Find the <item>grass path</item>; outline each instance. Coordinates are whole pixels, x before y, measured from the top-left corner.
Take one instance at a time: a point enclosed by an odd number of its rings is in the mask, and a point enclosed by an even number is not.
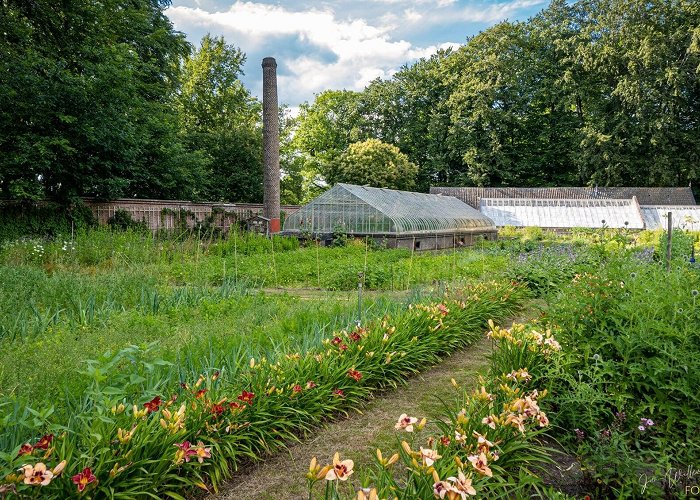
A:
[[[316,435],[294,445],[263,462],[240,469],[213,499],[294,499],[307,498],[305,477],[311,457],[316,456],[320,463],[329,463],[337,450],[343,458],[352,458],[357,465],[370,463],[377,447],[387,451],[395,450],[397,445],[394,428],[394,424],[402,412],[417,417],[436,417],[440,415],[441,406],[438,398],[449,400],[457,395],[450,381],[453,377],[460,385],[473,385],[476,381],[477,372],[486,366],[492,347],[491,341],[484,339],[454,354],[437,365],[410,379],[406,385],[379,395],[364,406],[361,413],[353,413],[347,418],[335,421],[318,430]]]

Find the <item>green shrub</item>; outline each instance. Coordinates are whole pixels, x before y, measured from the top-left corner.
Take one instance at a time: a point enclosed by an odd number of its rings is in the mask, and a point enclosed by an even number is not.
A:
[[[129,229],[136,230],[146,230],[147,228],[145,221],[138,221],[134,220],[130,212],[123,209],[117,209],[113,215],[108,220],[108,224],[111,228],[116,229],[125,230]]]
[[[683,264],[666,273],[662,265],[638,261],[633,258],[610,257],[597,271],[577,275],[571,282],[561,286],[558,294],[551,294],[552,301],[546,320],[560,328],[558,336],[564,347],[564,358],[551,366],[549,389],[556,408],[555,423],[568,432],[565,439],[586,455],[596,479],[605,478],[605,495],[639,495],[639,489],[623,489],[631,484],[629,464],[645,464],[636,468],[637,475],[661,463],[677,467],[700,460],[696,431],[700,424],[700,399],[695,388],[700,387],[700,312],[696,306],[700,275]],[[615,431],[614,449],[629,449],[629,457],[616,476],[610,461],[611,449],[593,444]],[[653,419],[654,425],[641,432],[638,428],[643,419]],[[572,429],[579,429],[578,440]]]
[[[0,243],[25,238],[54,238],[61,235],[66,239],[79,230],[95,226],[96,220],[91,210],[83,202],[79,201],[71,205],[67,205],[51,202],[33,203],[29,204],[25,203],[0,202]]]

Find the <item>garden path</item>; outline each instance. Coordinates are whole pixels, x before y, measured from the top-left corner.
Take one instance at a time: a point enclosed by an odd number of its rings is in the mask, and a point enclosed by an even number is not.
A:
[[[402,412],[413,416],[433,418],[440,416],[441,406],[438,398],[449,400],[456,397],[457,393],[451,383],[452,377],[461,385],[472,385],[476,382],[477,372],[486,366],[492,347],[491,341],[485,338],[454,354],[428,370],[408,380],[407,384],[391,391],[384,392],[368,402],[359,413],[353,413],[347,418],[331,422],[317,431],[316,435],[296,444],[261,463],[240,469],[213,499],[272,499],[276,500],[308,498],[305,475],[308,469],[310,459],[315,456],[321,464],[330,463],[334,454],[337,450],[343,459],[349,458],[354,460],[356,465],[371,463],[377,447],[387,453],[396,451],[398,444],[393,426]]]

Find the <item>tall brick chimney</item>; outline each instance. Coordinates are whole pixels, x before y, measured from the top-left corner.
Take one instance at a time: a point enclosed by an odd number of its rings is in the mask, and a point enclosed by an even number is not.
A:
[[[263,76],[263,137],[264,159],[264,216],[270,220],[270,233],[278,233],[280,229],[280,180],[279,157],[279,123],[276,70],[277,66],[275,59],[271,57],[267,57],[262,60]]]

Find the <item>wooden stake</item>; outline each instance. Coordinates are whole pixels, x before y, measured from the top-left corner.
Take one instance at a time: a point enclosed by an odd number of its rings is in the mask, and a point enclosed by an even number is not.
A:
[[[667,272],[670,272],[671,268],[672,244],[672,228],[673,230],[672,221],[672,212],[669,211],[667,214],[667,237],[666,260],[666,264]]]

